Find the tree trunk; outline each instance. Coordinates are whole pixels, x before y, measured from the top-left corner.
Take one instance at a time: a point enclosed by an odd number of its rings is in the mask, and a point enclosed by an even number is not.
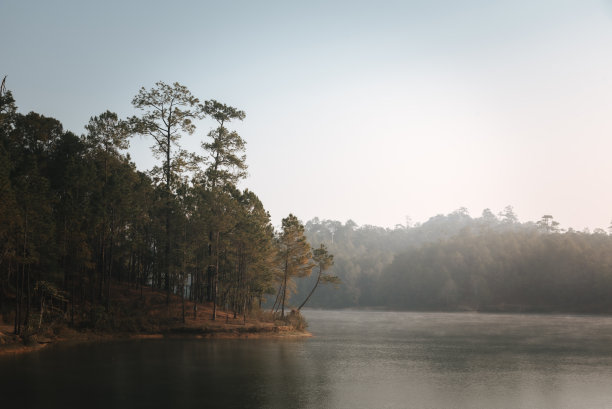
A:
[[[282,292],[282,281],[280,285],[279,283],[279,288],[277,292],[277,297],[276,295],[275,301],[272,307],[272,312],[273,314],[275,310],[279,304],[280,300],[280,296]],[[261,309],[261,295],[260,297],[260,302],[259,304]]]
[[[17,336],[20,332],[21,305],[22,294],[21,285],[23,281],[23,277],[24,271],[23,273],[24,265],[22,260],[21,271],[16,272],[15,276],[15,280],[16,290],[17,291],[15,300],[16,304],[15,306],[16,310],[14,328],[14,332]]]
[[[107,313],[110,309],[111,291],[111,284],[113,261],[114,234],[115,216],[114,211],[111,207],[111,217],[110,240],[109,247],[108,268],[108,272],[106,294],[106,309]]]
[[[27,268],[26,279],[27,301],[26,308],[26,312],[24,326],[27,328],[29,321],[31,310],[31,305],[30,274],[30,265],[28,264]]]
[[[44,312],[44,298],[42,295],[41,297],[40,312],[38,326],[38,330],[39,332],[42,324],[42,323]]]
[[[298,308],[297,310],[300,311],[303,306],[305,305],[312,295],[316,289],[319,284],[321,276],[321,271],[320,271],[315,284],[313,288],[310,292],[308,296],[306,298]]]
[[[284,317],[284,312],[286,300],[287,281],[288,277],[288,256],[287,254],[286,261],[285,270],[283,288],[282,308],[281,309],[281,317]]]
[[[74,328],[74,323],[75,299],[76,295],[75,290],[75,277],[73,273],[71,283],[71,303],[70,326]],[[80,276],[81,272],[79,272]]]
[[[166,235],[165,251],[166,275],[166,303],[169,307],[170,293],[170,273],[171,269],[170,264],[170,220],[171,206],[170,202],[171,198],[171,165],[170,161],[171,155],[171,130],[168,126],[166,141],[167,143],[166,150],[166,209],[165,219]]]
[[[185,301],[184,292],[185,292],[184,285],[181,291],[182,305],[182,322],[184,325],[185,321]]]
[[[220,234],[218,231],[216,234],[216,261],[213,281],[213,313],[212,320],[216,320],[217,302],[218,285],[219,265],[219,238]]]
[[[106,273],[106,261],[105,240],[106,242],[105,236],[106,222],[104,222],[103,230],[101,234],[100,250],[101,258],[101,265],[99,281],[98,294],[98,299],[102,302],[103,286]]]
[[[27,241],[28,221],[28,217],[27,210],[26,208],[25,217],[24,239],[23,246],[23,255],[21,273],[21,278],[18,289],[17,305],[16,320],[16,327],[15,334],[21,334],[21,319],[23,296],[23,290],[25,279],[26,262],[27,252]]]

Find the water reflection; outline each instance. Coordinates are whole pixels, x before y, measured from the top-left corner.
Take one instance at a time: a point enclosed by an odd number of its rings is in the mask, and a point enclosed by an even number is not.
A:
[[[7,407],[60,407],[233,408],[612,408],[612,319],[605,317],[579,317],[527,315],[445,314],[307,311],[315,338],[300,340],[150,340],[54,347],[34,354],[0,359],[0,392]]]
[[[611,407],[612,397],[609,386],[612,379],[612,319],[605,317],[575,317],[532,315],[440,314],[342,312],[338,314],[312,311],[309,320],[330,338],[344,339],[344,348],[350,351],[350,359],[369,369],[353,381],[362,388],[338,388],[354,394],[358,399],[342,396],[342,402],[349,402],[357,407],[375,407],[378,402],[385,402],[385,407],[414,407],[517,408],[576,408]],[[343,318],[346,324],[338,326],[332,323]],[[359,330],[364,327],[368,329],[362,337]],[[319,322],[318,314],[327,316]],[[360,394],[360,389],[368,391]]]

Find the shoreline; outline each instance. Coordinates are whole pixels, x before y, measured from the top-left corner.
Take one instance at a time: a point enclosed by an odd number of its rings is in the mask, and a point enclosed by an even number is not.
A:
[[[87,331],[83,332],[72,330],[70,336],[60,336],[53,338],[43,338],[26,343],[23,339],[12,334],[7,335],[0,332],[0,340],[4,341],[0,346],[0,357],[21,355],[42,350],[51,345],[73,345],[92,342],[108,342],[126,340],[171,339],[296,339],[314,337],[309,331],[301,331],[285,326],[264,326],[260,327],[244,327],[240,328],[222,327],[213,329],[209,328],[177,327],[158,332],[149,333],[127,332],[110,333]]]
[[[192,301],[184,300],[184,308],[180,298],[173,294],[168,301],[166,294],[154,288],[138,289],[122,283],[112,283],[114,297],[109,312],[97,312],[95,318],[75,320],[75,325],[71,328],[65,316],[63,321],[44,323],[43,327],[26,335],[13,335],[14,325],[0,319],[0,356],[21,354],[40,350],[51,344],[66,344],[86,342],[100,342],[116,340],[178,338],[189,338],[204,339],[208,338],[227,339],[278,338],[305,338],[313,336],[306,329],[304,319],[290,319],[291,314],[282,319],[277,319],[268,312],[261,310],[245,318],[231,311],[223,310],[217,311],[215,320],[212,319],[214,308],[211,302],[194,304]]]

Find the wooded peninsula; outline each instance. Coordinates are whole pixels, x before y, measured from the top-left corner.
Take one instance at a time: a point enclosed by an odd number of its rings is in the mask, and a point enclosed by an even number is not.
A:
[[[280,231],[275,231],[268,213],[254,191],[239,189],[236,184],[246,176],[245,140],[230,127],[232,122],[244,120],[245,112],[212,99],[201,103],[184,85],[159,82],[150,89],[141,88],[131,102],[140,115],[122,119],[109,110],[91,118],[82,136],[65,130],[59,121],[34,112],[21,115],[3,80],[0,101],[0,312],[5,331],[10,324],[14,336],[27,341],[56,336],[66,329],[104,333],[149,333],[153,332],[228,333],[230,324],[243,325],[236,333],[255,332],[304,331],[306,324],[298,312],[309,296],[292,312],[288,304],[295,289],[295,279],[307,276],[317,267],[319,282],[338,282],[336,278],[325,273],[334,259],[322,244],[313,251],[304,234],[304,225],[292,214],[283,219]],[[138,171],[125,150],[135,135],[145,136],[152,144],[152,153],[160,163],[148,172]],[[180,146],[181,137],[194,134],[201,138],[201,152],[189,152]],[[215,125],[206,133],[196,133],[196,124],[205,117]],[[265,313],[262,307],[266,296],[274,301]]]
[[[201,103],[184,85],[159,82],[149,89],[143,87],[131,101],[138,114],[124,119],[109,110],[91,118],[82,136],[65,130],[58,120],[33,112],[22,115],[4,81],[0,96],[0,327],[0,342],[39,342],[60,337],[75,338],[87,334],[271,334],[304,330],[307,326],[299,311],[306,305],[319,308],[370,308],[429,311],[612,313],[612,236],[600,228],[592,232],[563,229],[551,214],[538,221],[521,223],[510,205],[497,214],[486,208],[479,217],[471,217],[465,208],[415,224],[399,225],[392,229],[315,218],[304,224],[294,215],[287,215],[278,231],[272,224],[269,213],[254,192],[236,187],[247,175],[245,141],[230,125],[245,118],[245,112],[212,99]],[[138,170],[126,151],[133,136],[146,137],[159,164],[149,171]],[[180,146],[181,137],[192,135],[202,140],[200,152],[189,152]],[[206,131],[195,129],[205,118],[214,125]]]

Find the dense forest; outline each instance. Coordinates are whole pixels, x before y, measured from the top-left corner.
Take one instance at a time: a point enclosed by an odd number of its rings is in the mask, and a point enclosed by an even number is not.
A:
[[[0,313],[5,322],[13,322],[15,334],[29,334],[48,322],[63,321],[72,326],[94,327],[113,316],[116,309],[112,283],[122,282],[143,292],[145,287],[164,291],[167,303],[179,296],[183,304],[180,320],[187,314],[196,315],[198,304],[211,303],[215,320],[218,308],[244,315],[259,308],[264,296],[275,297],[274,309],[283,317],[295,287],[294,278],[308,276],[316,264],[301,223],[293,214],[285,218],[280,231],[275,231],[263,204],[254,192],[237,188],[237,183],[246,176],[245,140],[231,128],[231,123],[245,119],[245,112],[214,100],[200,102],[184,85],[159,83],[150,89],[141,88],[131,103],[139,115],[122,119],[110,110],[92,117],[81,136],[66,130],[58,120],[34,112],[20,114],[11,92],[3,88],[0,99]],[[152,143],[152,152],[160,164],[146,173],[137,169],[125,150],[134,135],[142,135]],[[180,146],[180,137],[193,135],[202,141],[202,152],[188,152]],[[212,125],[207,133],[195,129],[205,119]],[[185,311],[185,299],[192,301],[193,311]]]
[[[245,112],[212,99],[201,103],[185,86],[160,82],[150,89],[141,88],[131,103],[140,115],[122,119],[109,110],[91,118],[81,136],[65,130],[58,120],[33,112],[20,114],[11,92],[3,89],[0,94],[0,312],[2,320],[12,323],[16,334],[34,333],[47,323],[60,321],[69,326],[95,328],[117,312],[113,283],[122,283],[141,292],[152,289],[164,292],[167,304],[178,298],[183,307],[177,321],[198,313],[198,305],[212,305],[212,320],[220,309],[244,317],[265,307],[283,318],[290,309],[308,306],[330,308],[373,308],[426,310],[612,312],[612,237],[602,230],[586,231],[562,230],[552,216],[546,214],[540,221],[521,223],[510,205],[497,215],[488,209],[474,219],[462,208],[450,214],[436,216],[421,224],[399,225],[392,229],[315,219],[304,224],[293,214],[284,218],[279,229],[274,229],[267,210],[254,192],[236,187],[246,176],[245,141],[230,125],[245,118]],[[148,171],[138,170],[125,151],[134,135],[147,136],[159,165]],[[180,146],[181,137],[193,135],[201,140],[201,152],[188,152]],[[205,119],[210,123],[207,133],[195,128]],[[193,309],[185,310],[186,299]]]
[[[336,221],[315,219],[306,223],[306,234],[312,241],[325,243],[335,256],[334,272],[344,283],[336,291],[324,287],[312,297],[311,306],[325,308],[378,308],[408,310],[451,310],[601,313],[612,313],[612,237],[602,230],[588,231],[563,230],[550,214],[535,222],[520,223],[512,208],[508,206],[497,216],[487,208],[480,217],[472,218],[464,208],[449,214],[432,217],[425,223],[388,229],[370,226],[358,226],[350,220],[343,224]],[[312,284],[304,281],[300,286],[300,293],[305,294]]]

